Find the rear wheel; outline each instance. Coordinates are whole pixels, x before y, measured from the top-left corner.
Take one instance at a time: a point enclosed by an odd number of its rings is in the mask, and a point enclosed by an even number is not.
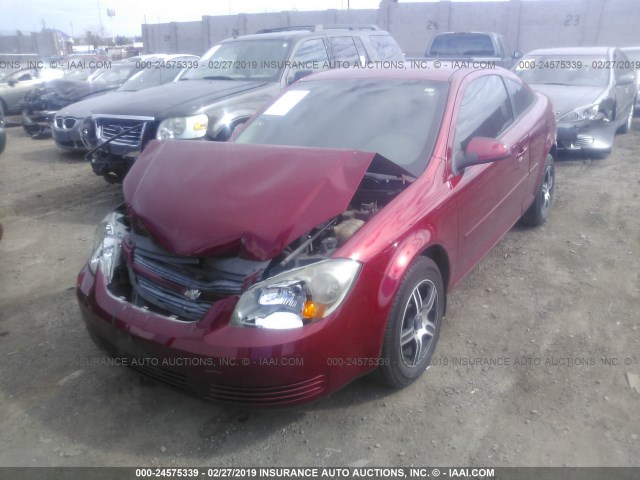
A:
[[[550,155],[548,155],[545,163],[543,176],[534,201],[533,203],[525,213],[522,218],[523,222],[532,226],[538,226],[546,222],[550,213],[554,199],[555,187],[555,166],[554,158]]]
[[[433,355],[440,331],[444,309],[445,293],[441,274],[436,264],[430,258],[418,257],[411,266],[403,279],[393,304],[388,321],[381,357],[381,365],[378,372],[378,379],[383,383],[394,388],[402,388],[412,383],[425,371]]]

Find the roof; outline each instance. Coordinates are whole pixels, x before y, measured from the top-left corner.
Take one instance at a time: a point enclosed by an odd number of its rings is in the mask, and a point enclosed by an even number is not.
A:
[[[537,49],[527,53],[527,56],[548,55],[584,55],[607,56],[614,47],[562,47],[564,48],[559,48]]]
[[[313,35],[317,35],[318,33],[311,32],[307,30],[295,30],[291,31],[285,31],[266,33],[255,34],[245,35],[233,38],[229,38],[220,43],[235,41],[256,40],[274,39],[279,40],[295,40],[302,37]]]
[[[474,70],[466,68],[453,68],[443,65],[440,69],[430,68],[362,68],[334,69],[321,72],[303,78],[301,81],[316,80],[345,79],[411,79],[440,81],[445,82],[449,82],[458,77],[462,77]]]

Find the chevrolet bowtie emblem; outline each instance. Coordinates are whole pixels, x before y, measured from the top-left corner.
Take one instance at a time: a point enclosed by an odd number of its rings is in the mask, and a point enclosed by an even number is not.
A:
[[[202,293],[200,290],[196,289],[188,289],[182,294],[188,299],[194,301],[198,299],[201,295]]]

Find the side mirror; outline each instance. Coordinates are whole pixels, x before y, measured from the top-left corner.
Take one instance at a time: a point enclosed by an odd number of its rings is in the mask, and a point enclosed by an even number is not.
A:
[[[629,72],[622,75],[617,79],[616,84],[619,85],[626,85],[634,83],[636,82],[635,76],[633,72]]]
[[[467,167],[475,165],[491,163],[495,161],[506,159],[511,156],[511,151],[502,143],[494,139],[485,137],[474,137],[468,144],[465,152],[455,157],[453,164],[455,175],[461,172]]]
[[[519,59],[523,57],[523,53],[519,50],[515,50],[513,54],[513,59]]]
[[[289,79],[288,84],[292,84],[305,77],[313,73],[313,71],[311,70],[299,70],[294,73],[293,77]]]

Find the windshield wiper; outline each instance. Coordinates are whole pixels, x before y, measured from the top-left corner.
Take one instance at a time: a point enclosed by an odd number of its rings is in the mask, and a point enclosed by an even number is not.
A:
[[[203,79],[208,80],[234,80],[234,78],[227,76],[219,75],[215,75],[217,76],[208,76],[202,77]]]
[[[404,183],[411,183],[417,179],[411,176],[402,174],[403,175],[384,174],[372,172],[365,172],[365,176],[371,178],[375,180],[384,182],[395,181],[401,181]]]

